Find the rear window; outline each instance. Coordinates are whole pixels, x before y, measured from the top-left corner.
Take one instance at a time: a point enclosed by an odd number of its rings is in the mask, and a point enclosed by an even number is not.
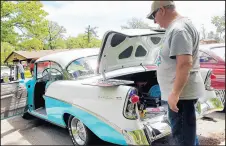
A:
[[[212,48],[211,51],[212,51],[222,59],[225,61],[225,47],[215,47],[217,48]]]

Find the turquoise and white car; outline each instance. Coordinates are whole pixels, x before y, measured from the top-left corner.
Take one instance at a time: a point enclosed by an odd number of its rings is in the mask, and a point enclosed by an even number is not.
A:
[[[167,119],[167,102],[161,100],[161,95],[156,76],[155,60],[164,32],[145,30],[134,31],[124,33],[109,31],[104,36],[101,48],[84,49],[70,50],[45,56],[39,59],[35,62],[34,75],[32,79],[1,84],[1,119],[5,119],[17,115],[21,115],[25,118],[31,115],[49,122],[64,128],[68,128],[73,144],[78,145],[86,145],[92,142],[96,138],[115,144],[124,145],[149,145],[155,140],[165,136],[171,133],[169,123]],[[200,98],[197,104],[197,118],[207,113],[219,110],[223,107],[221,100],[217,98],[215,93],[211,86],[210,80],[211,70],[207,69],[201,69],[202,74],[206,88],[206,98]]]

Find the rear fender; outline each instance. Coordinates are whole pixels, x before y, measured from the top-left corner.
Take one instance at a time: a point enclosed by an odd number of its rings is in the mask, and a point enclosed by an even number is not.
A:
[[[125,99],[128,92],[131,87],[122,85],[111,86],[105,87],[94,85],[84,85],[84,84],[72,81],[56,81],[49,85],[46,92],[45,98],[48,116],[53,122],[57,122],[61,121],[60,124],[65,125],[65,121],[63,121],[63,114],[68,114],[72,115],[83,122],[96,136],[105,141],[117,144],[126,144],[124,137],[121,130],[134,125],[135,121],[127,120],[123,115],[123,108]],[[61,119],[58,118],[61,117]]]
[[[199,99],[196,104],[196,112],[197,118],[199,118],[207,114],[211,113],[215,111],[222,111],[224,106],[221,99],[217,96],[214,90],[211,86],[211,80],[212,70],[210,69],[206,69],[202,68],[201,70],[201,74],[204,81],[205,87],[205,97],[203,98],[199,98]]]
[[[122,129],[121,131],[120,128],[114,125],[109,121],[105,119],[99,115],[95,114],[90,111],[73,106],[72,105],[71,110],[70,110],[65,113],[73,116],[78,119],[91,131],[99,138],[105,141],[116,144],[126,145],[126,141],[122,133]],[[66,124],[68,124],[67,122]]]

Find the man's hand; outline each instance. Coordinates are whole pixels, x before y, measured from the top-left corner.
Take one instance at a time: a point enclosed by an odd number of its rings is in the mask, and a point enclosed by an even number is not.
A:
[[[168,103],[171,110],[175,112],[178,112],[179,110],[177,106],[177,104],[179,100],[179,95],[177,95],[172,92],[169,96],[168,99]]]

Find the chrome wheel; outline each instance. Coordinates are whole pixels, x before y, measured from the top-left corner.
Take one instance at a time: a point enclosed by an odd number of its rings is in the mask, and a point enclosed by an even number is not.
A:
[[[80,145],[85,145],[86,143],[87,134],[86,131],[84,124],[80,121],[74,117],[71,122],[71,131],[73,136],[76,143]]]

